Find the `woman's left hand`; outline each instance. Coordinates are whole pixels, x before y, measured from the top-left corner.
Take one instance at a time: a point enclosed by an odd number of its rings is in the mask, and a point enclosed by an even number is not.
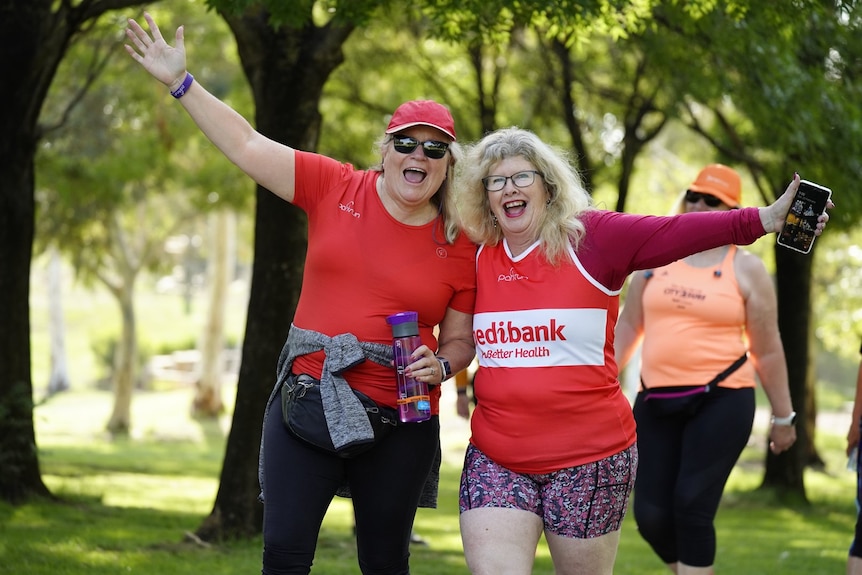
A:
[[[413,352],[412,356],[413,362],[406,368],[405,373],[406,376],[425,382],[429,385],[441,385],[445,376],[442,372],[441,365],[434,352],[425,345],[422,345]]]

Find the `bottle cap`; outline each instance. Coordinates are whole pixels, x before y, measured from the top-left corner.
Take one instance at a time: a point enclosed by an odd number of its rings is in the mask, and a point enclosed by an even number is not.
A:
[[[418,325],[418,312],[412,311],[405,311],[388,316],[386,320],[392,328],[393,337],[396,338],[414,336],[419,334]]]

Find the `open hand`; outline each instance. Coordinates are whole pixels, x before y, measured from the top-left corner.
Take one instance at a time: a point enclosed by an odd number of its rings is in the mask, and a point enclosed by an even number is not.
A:
[[[181,26],[176,30],[175,41],[175,47],[168,45],[150,14],[145,12],[144,16],[152,35],[146,31],[133,19],[129,19],[126,35],[131,44],[125,44],[126,51],[154,77],[173,90],[180,86],[185,78],[186,70],[186,55],[184,45],[183,27]]]
[[[766,232],[780,232],[783,228],[786,215],[789,211],[800,182],[800,178],[798,174],[793,174],[795,175],[783,194],[772,204],[764,208],[760,208],[760,218]],[[821,235],[829,219],[829,214],[825,211],[818,218],[818,222],[814,232],[816,236]],[[833,202],[829,200],[826,207],[827,211],[835,207]]]

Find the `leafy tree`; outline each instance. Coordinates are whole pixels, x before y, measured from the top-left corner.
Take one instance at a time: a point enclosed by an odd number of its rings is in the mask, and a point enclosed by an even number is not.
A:
[[[32,385],[30,365],[29,278],[35,226],[34,159],[37,146],[47,127],[39,124],[40,112],[57,69],[71,43],[109,11],[140,4],[141,0],[81,0],[77,2],[54,2],[50,0],[33,0],[26,2],[3,2],[0,6],[0,72],[9,82],[0,93],[0,295],[9,308],[0,334],[0,499],[16,503],[34,495],[50,495],[40,475],[32,416]]]
[[[682,5],[663,5],[655,11],[655,24],[633,40],[634,47],[651,61],[651,82],[658,82],[669,96],[663,112],[678,117],[713,147],[718,161],[746,167],[766,204],[781,194],[794,171],[839,190],[848,189],[860,174],[858,147],[860,139],[858,67],[858,9],[849,4],[752,3],[728,5],[713,11],[697,13]],[[819,458],[814,447],[815,396],[810,344],[812,331],[811,280],[816,251],[808,257],[777,247],[775,253],[780,328],[787,357],[793,403],[799,413],[798,441],[792,450],[776,457],[767,450],[764,486],[776,487],[782,494],[804,499],[803,468]],[[860,196],[845,195],[834,214],[830,229],[846,227],[862,215]],[[795,18],[785,17],[793,9]]]
[[[119,80],[130,73],[133,63],[117,49],[117,22],[94,27],[70,52],[58,74],[42,115],[47,123],[62,115],[59,127],[45,136],[37,161],[40,210],[38,238],[62,249],[72,261],[78,277],[87,283],[101,282],[117,301],[121,319],[121,332],[114,350],[111,381],[114,392],[114,407],[106,427],[111,434],[126,435],[130,432],[132,395],[142,362],[138,358],[137,317],[134,298],[136,282],[143,271],[164,267],[164,244],[167,238],[214,203],[225,203],[232,181],[239,180],[239,172],[220,156],[209,152],[200,132],[190,129],[190,121],[176,106],[157,109],[155,113],[141,113],[141,105],[124,107],[123,102],[141,102],[143,92],[152,95],[154,86]],[[225,28],[218,34],[220,20],[199,7],[195,15],[187,20],[190,30],[209,22],[211,31],[198,45],[214,53],[223,52],[229,34]],[[199,71],[199,78],[220,77],[213,89],[223,91],[231,74],[223,74],[218,60]],[[71,111],[66,102],[67,92],[83,94],[80,78],[93,88]],[[89,62],[109,62],[114,55],[124,56],[118,61],[91,71]],[[221,180],[218,187],[197,191],[217,177]],[[140,126],[154,124],[156,130],[142,130]],[[206,201],[211,195],[217,198],[214,202]]]
[[[157,141],[138,138],[132,145],[124,145],[108,124],[117,118],[98,113],[108,105],[105,90],[83,100],[81,106],[71,114],[65,129],[46,137],[46,149],[39,158],[40,202],[45,217],[40,219],[41,235],[62,248],[72,260],[76,272],[88,283],[97,282],[103,284],[117,301],[121,319],[121,333],[114,351],[112,381],[115,393],[114,407],[106,428],[113,434],[126,435],[130,430],[130,410],[133,390],[138,371],[137,325],[134,301],[135,285],[140,273],[158,262],[164,240],[191,212],[190,206],[181,197],[164,194],[149,196],[148,191],[153,187],[166,188],[166,170],[160,168],[166,155]],[[144,167],[151,169],[151,176],[141,172]]]
[[[778,196],[797,169],[806,178],[826,183],[837,190],[848,189],[862,174],[859,162],[860,122],[858,72],[859,9],[846,5],[810,4],[803,7],[805,14],[789,20],[784,17],[786,9],[775,3],[753,5],[744,18],[704,19],[702,33],[725,40],[726,51],[713,49],[708,69],[716,71],[716,81],[736,84],[724,91],[726,100],[708,99],[715,118],[708,131],[697,113],[689,107],[687,121],[692,128],[705,134],[722,155],[746,166],[767,202]],[[820,460],[813,443],[816,412],[811,341],[813,333],[811,284],[817,249],[808,257],[776,246],[775,253],[779,324],[788,364],[791,394],[801,422],[797,427],[798,441],[792,450],[777,456],[767,452],[764,485],[778,488],[784,494],[805,497],[802,469],[807,465]],[[833,211],[832,230],[846,227],[862,215],[862,199],[848,195],[841,199],[841,209]]]

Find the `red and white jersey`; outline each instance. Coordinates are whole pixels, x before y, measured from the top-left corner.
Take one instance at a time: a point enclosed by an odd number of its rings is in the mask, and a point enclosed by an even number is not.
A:
[[[474,383],[477,405],[471,419],[471,442],[496,462],[518,473],[542,474],[603,459],[631,446],[636,441],[635,424],[630,405],[619,385],[613,347],[621,287],[631,271],[664,265],[689,254],[728,243],[747,244],[765,234],[756,209],[751,208],[727,212],[663,217],[633,215],[597,210],[583,214],[586,232],[577,252],[570,248],[568,258],[555,268],[546,260],[538,243],[517,257],[512,257],[505,243],[480,248],[477,257],[477,291],[473,325],[479,365]]]
[[[474,383],[478,402],[472,418],[472,442],[499,464],[521,473],[546,473],[604,458],[630,446],[635,441],[635,425],[629,402],[620,389],[613,354],[613,332],[617,318],[619,290],[610,290],[600,285],[584,271],[573,251],[570,260],[559,267],[550,266],[536,245],[516,258],[511,258],[504,243],[480,249],[477,260],[477,298],[473,324],[479,367]]]

